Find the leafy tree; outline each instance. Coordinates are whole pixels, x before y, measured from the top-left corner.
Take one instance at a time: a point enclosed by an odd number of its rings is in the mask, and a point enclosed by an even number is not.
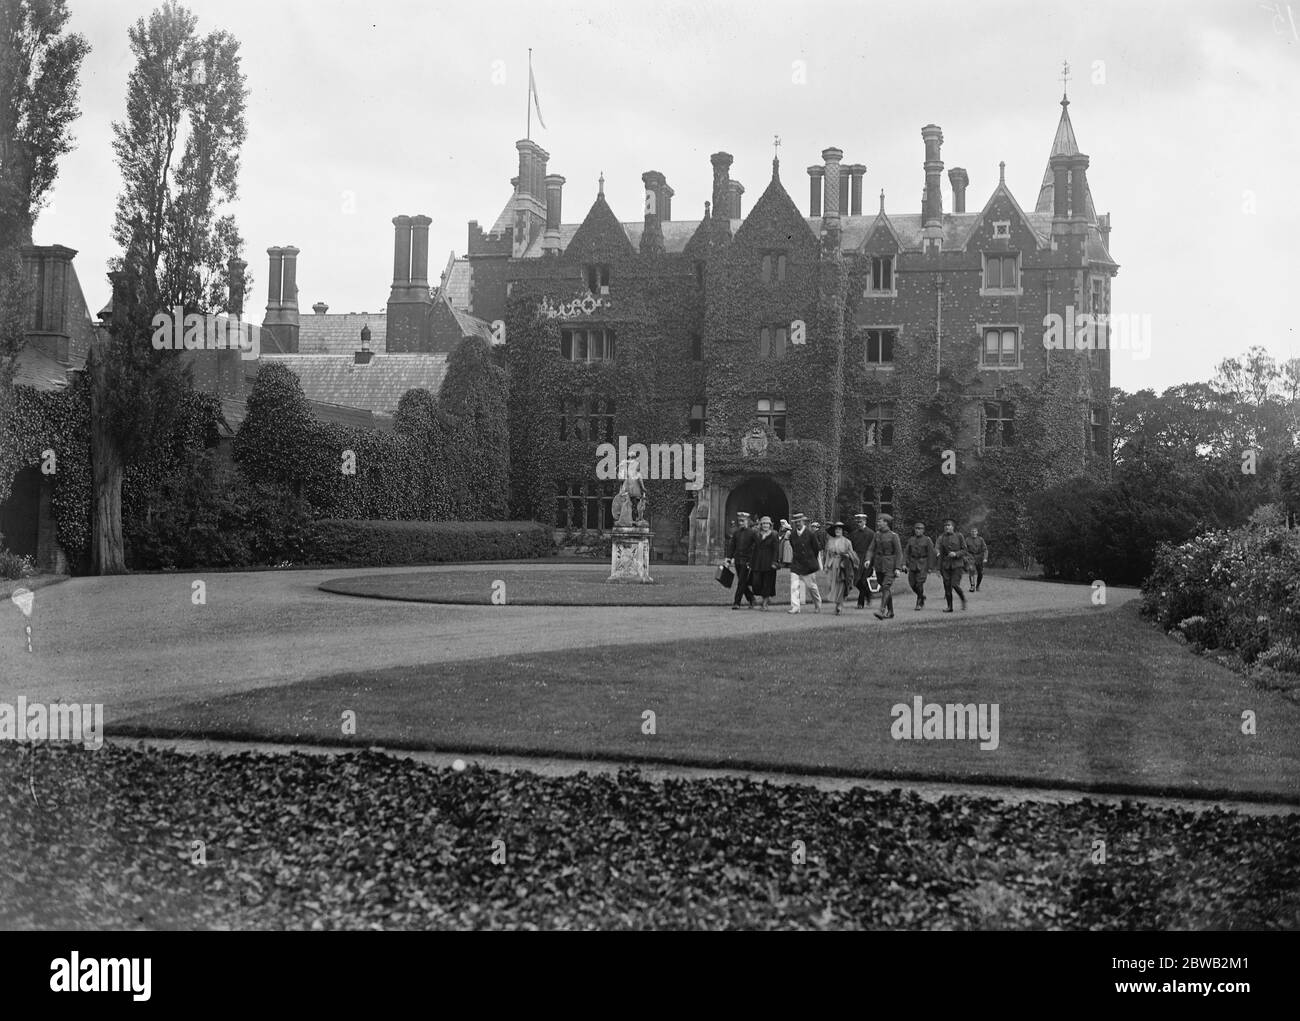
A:
[[[31,243],[33,222],[57,176],[59,160],[73,148],[70,125],[78,115],[79,70],[90,48],[83,35],[63,31],[69,16],[64,0],[0,0],[0,248],[7,249]]]
[[[179,394],[193,384],[176,352],[153,350],[151,320],[157,312],[180,306],[182,314],[226,311],[226,263],[243,246],[232,215],[222,211],[235,197],[241,145],[245,138],[245,77],[241,74],[238,43],[225,31],[198,37],[195,16],[170,0],[127,32],[136,63],[129,78],[126,120],[114,123],[114,150],[124,182],[118,198],[113,236],[124,252],[114,263],[114,312],[109,338],[93,347],[88,363],[92,380],[92,461],[94,466],[93,567],[99,574],[125,571],[121,518],[121,485],[125,465],[141,457],[153,437],[165,435],[183,402]]]
[[[34,221],[57,176],[59,160],[71,150],[74,142],[69,128],[78,115],[79,73],[90,46],[81,35],[63,31],[69,16],[64,0],[0,0],[0,501],[8,496],[14,472],[20,467],[13,458],[9,425],[13,404],[12,377],[15,360],[23,344],[27,286],[20,253],[21,246],[31,243]]]

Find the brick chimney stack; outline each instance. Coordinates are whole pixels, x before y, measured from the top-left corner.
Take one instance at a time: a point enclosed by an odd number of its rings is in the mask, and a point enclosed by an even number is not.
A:
[[[713,167],[712,216],[715,220],[730,220],[730,210],[729,169],[733,161],[733,156],[725,152],[718,152],[711,155],[711,162]]]
[[[660,211],[664,203],[663,194],[666,184],[664,176],[661,172],[652,170],[641,174],[645,189],[644,210],[644,226],[639,248],[641,254],[663,254],[664,248]]]
[[[430,314],[432,298],[428,283],[428,228],[432,219],[422,215],[398,215],[393,218],[394,232],[394,277],[387,305],[386,349],[392,353],[410,353],[430,350],[431,336]]]
[[[519,158],[518,184],[512,201],[514,223],[512,245],[512,255],[517,258],[522,256],[537,236],[545,230],[547,221],[547,201],[546,170],[549,154],[530,138],[516,141]]]
[[[822,212],[822,188],[825,169],[821,164],[807,167],[807,172],[810,179],[810,191],[809,216],[813,218],[820,217]]]
[[[394,250],[393,277],[390,300],[404,296],[410,285],[411,275],[411,247],[412,229],[411,218],[406,215],[399,215],[391,219],[395,229],[394,236]]]
[[[964,168],[954,167],[947,173],[953,193],[954,213],[966,213],[966,200],[965,193],[969,183],[968,173]]]
[[[278,312],[281,306],[281,284],[283,265],[283,258],[282,249],[278,247],[268,247],[267,252],[269,259],[268,284],[268,301],[266,309],[268,323],[273,312]]]
[[[562,190],[567,178],[557,174],[549,174],[545,177],[546,193],[546,229],[543,241],[543,251],[550,254],[559,254],[561,245],[560,228],[562,221]]]
[[[432,221],[430,217],[423,215],[410,217],[411,233],[411,275],[410,286],[413,291],[428,291],[429,227]]]
[[[301,250],[292,246],[267,248],[270,264],[270,270],[268,282],[268,303],[263,324],[265,334],[269,333],[280,353],[298,354],[299,318],[296,278],[296,258]]]
[[[728,194],[729,214],[731,219],[738,220],[743,219],[742,208],[742,197],[745,190],[743,185],[737,180],[731,178],[728,182]]]
[[[823,226],[829,229],[833,225],[838,228],[841,212],[840,166],[843,156],[842,150],[830,146],[822,152],[825,168],[823,212]]]
[[[1086,172],[1091,162],[1087,155],[1079,153],[1070,157],[1070,178],[1071,182],[1070,211],[1071,219],[1086,222],[1087,218],[1087,210],[1086,197],[1087,193]]]
[[[861,164],[853,164],[845,168],[850,176],[851,185],[850,216],[862,216],[862,196],[863,180],[867,167]]]
[[[245,294],[244,289],[245,281],[244,272],[247,266],[245,261],[236,257],[228,259],[227,272],[229,301],[228,302],[230,315],[242,318]]]
[[[942,131],[937,125],[929,124],[922,129],[922,135],[925,145],[925,158],[924,167],[926,183],[925,190],[925,203],[923,211],[923,227],[940,227],[942,222],[942,212],[941,179],[943,164],[941,159]]]

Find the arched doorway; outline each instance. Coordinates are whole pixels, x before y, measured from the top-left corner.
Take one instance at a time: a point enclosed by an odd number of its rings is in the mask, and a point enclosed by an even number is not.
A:
[[[3,537],[3,546],[11,552],[19,555],[36,557],[38,549],[41,477],[39,467],[29,466],[20,470],[15,474],[10,495],[0,506],[0,533]]]
[[[725,527],[729,533],[737,511],[746,511],[750,513],[754,522],[764,516],[770,517],[774,526],[778,526],[781,519],[788,519],[790,514],[788,497],[782,487],[769,476],[755,476],[747,479],[730,491],[725,504]]]

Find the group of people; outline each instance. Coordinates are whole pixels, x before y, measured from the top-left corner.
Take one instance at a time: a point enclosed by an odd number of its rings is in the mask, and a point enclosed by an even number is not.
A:
[[[926,606],[925,585],[930,571],[938,570],[942,579],[947,606],[944,612],[953,612],[955,594],[965,611],[968,602],[961,585],[963,575],[969,575],[969,592],[979,592],[988,558],[988,544],[974,527],[968,537],[956,531],[954,520],[947,520],[937,542],[925,534],[925,523],[917,521],[905,542],[891,528],[892,516],[879,514],[875,531],[868,527],[866,514],[856,514],[854,531],[846,536],[844,523],[836,521],[822,532],[818,523],[808,524],[806,515],[798,512],[775,528],[770,517],[760,517],[755,528],[747,511],[738,513],[736,529],[728,541],[726,565],[733,572],[735,593],[731,609],[738,610],[744,600],[750,609],[767,610],[776,594],[777,572],[784,567],[790,570],[790,613],[799,613],[806,598],[812,597],[814,612],[820,612],[823,600],[817,578],[824,571],[828,574],[829,594],[838,615],[856,587],[858,609],[869,607],[875,594],[881,595],[881,606],[873,615],[880,620],[894,618],[892,588],[895,578],[905,573],[916,598],[915,611]]]

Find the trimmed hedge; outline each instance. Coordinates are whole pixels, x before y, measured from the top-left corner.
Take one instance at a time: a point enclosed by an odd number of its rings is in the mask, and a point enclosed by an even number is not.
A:
[[[469,521],[433,522],[323,519],[315,523],[310,562],[335,565],[382,566],[536,558],[555,554],[553,529],[533,521],[478,522]]]

